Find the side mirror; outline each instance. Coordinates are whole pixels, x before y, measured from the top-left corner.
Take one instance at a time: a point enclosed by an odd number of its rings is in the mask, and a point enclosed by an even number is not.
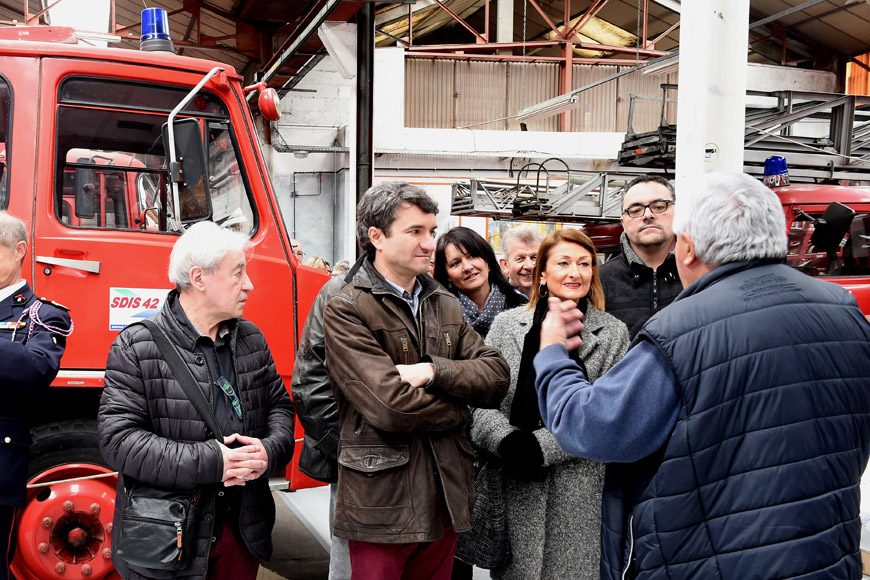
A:
[[[77,167],[75,170],[75,214],[78,218],[91,219],[95,217],[96,170],[89,168]]]
[[[836,251],[850,227],[855,214],[854,210],[845,205],[838,202],[833,202],[828,206],[820,219],[816,222],[810,242],[818,251],[829,253]]]
[[[174,122],[175,149],[179,167],[178,175],[171,175],[170,179],[179,182],[179,206],[176,212],[182,223],[201,221],[210,218],[212,214],[211,197],[208,184],[207,163],[199,121],[191,117]],[[162,129],[163,140],[166,152],[169,152],[169,125],[165,123]]]

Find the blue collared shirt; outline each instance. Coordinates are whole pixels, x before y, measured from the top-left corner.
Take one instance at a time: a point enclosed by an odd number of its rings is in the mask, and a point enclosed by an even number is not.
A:
[[[399,297],[403,298],[411,306],[415,319],[418,314],[420,299],[420,295],[422,291],[422,287],[419,280],[415,280],[415,285],[412,294],[403,288],[384,278],[385,282],[386,281]]]

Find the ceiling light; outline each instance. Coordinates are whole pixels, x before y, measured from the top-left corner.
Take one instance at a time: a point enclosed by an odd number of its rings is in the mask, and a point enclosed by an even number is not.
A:
[[[552,116],[569,110],[578,107],[579,95],[575,92],[563,94],[548,100],[525,108],[520,110],[517,115],[517,120],[523,122],[532,120],[543,117]]]

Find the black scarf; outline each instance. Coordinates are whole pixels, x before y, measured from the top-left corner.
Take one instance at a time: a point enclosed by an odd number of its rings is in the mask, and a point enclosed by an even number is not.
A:
[[[541,325],[549,309],[547,297],[542,297],[537,303],[533,317],[532,325],[525,336],[517,382],[510,413],[510,424],[520,429],[532,431],[543,427],[535,385],[536,373],[533,363],[534,358],[540,349],[540,343]],[[579,348],[569,352],[569,357],[578,364],[587,376],[585,365],[579,356]],[[578,306],[585,315],[589,306],[586,297],[580,299]]]

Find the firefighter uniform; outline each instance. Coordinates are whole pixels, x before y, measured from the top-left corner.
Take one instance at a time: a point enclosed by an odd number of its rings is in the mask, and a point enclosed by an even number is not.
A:
[[[0,288],[0,334],[0,467],[0,542],[4,558],[0,580],[7,578],[9,562],[13,551],[11,531],[15,509],[25,504],[26,492],[28,449],[31,442],[29,416],[38,400],[56,376],[68,336],[73,328],[66,308],[49,301],[35,297],[28,284],[24,283],[9,294]]]

